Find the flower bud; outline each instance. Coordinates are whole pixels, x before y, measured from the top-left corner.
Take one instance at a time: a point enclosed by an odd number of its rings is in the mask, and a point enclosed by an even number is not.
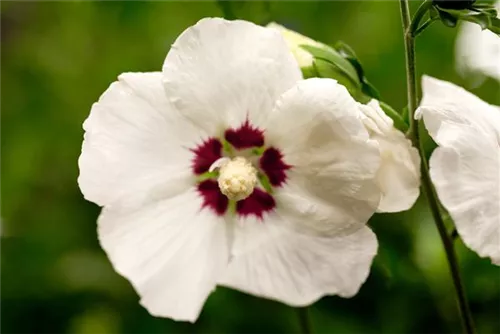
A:
[[[310,38],[288,29],[283,26],[278,24],[274,22],[270,22],[267,26],[280,32],[288,46],[298,63],[301,68],[308,68],[313,66],[313,62],[314,58],[311,53],[302,48],[301,45],[308,45],[318,47],[320,48],[324,46],[323,44],[316,41]]]
[[[445,9],[455,9],[457,10],[470,8],[475,2],[477,0],[433,0],[433,3],[438,6]]]
[[[357,96],[362,89],[362,85],[359,77],[356,68],[335,49],[325,44],[319,42],[288,29],[276,23],[272,22],[267,27],[279,31],[282,35],[301,69],[304,78],[308,78],[317,77],[334,79],[347,88],[351,95]]]

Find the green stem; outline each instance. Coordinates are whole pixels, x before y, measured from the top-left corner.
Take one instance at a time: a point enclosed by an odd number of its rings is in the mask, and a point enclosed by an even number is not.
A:
[[[415,57],[415,41],[416,31],[418,31],[421,20],[432,4],[429,0],[426,0],[417,11],[412,21],[410,18],[410,13],[408,4],[408,0],[400,0],[400,4],[404,34],[404,39],[406,59],[407,92],[408,102],[408,114],[410,127],[407,135],[418,150],[421,158],[422,189],[428,201],[431,212],[443,244],[445,251],[456,295],[464,330],[468,334],[474,333],[472,318],[460,273],[457,259],[452,238],[448,234],[445,224],[440,212],[440,208],[438,198],[430,177],[428,164],[422,144],[419,137],[418,122],[414,116],[417,105],[417,95]]]
[[[302,334],[311,334],[312,332],[312,328],[309,313],[308,307],[300,307],[296,309],[297,311],[299,323],[301,331]]]

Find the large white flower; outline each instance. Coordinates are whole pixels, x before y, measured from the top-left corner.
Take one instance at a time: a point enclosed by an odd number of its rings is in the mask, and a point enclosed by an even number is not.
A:
[[[370,138],[378,142],[381,155],[381,164],[377,174],[377,182],[382,192],[382,195],[377,212],[397,212],[407,210],[412,207],[419,195],[420,179],[420,157],[417,149],[413,147],[410,140],[406,138],[404,134],[394,127],[393,120],[387,116],[380,106],[378,101],[373,99],[367,105],[359,104],[363,121],[370,134]]]
[[[423,98],[415,116],[422,117],[429,133],[439,146],[434,151],[430,159],[430,174],[441,202],[449,212],[455,223],[458,233],[466,245],[483,257],[490,257],[495,264],[500,264],[500,107],[490,105],[463,89],[451,83],[424,76],[422,81],[423,91]]]
[[[465,76],[470,76],[471,73],[478,73],[483,76],[488,76],[500,81],[500,37],[489,30],[483,30],[478,24],[467,22],[463,22],[458,33],[455,49],[456,66],[459,72]],[[496,10],[500,13],[500,0],[495,3]]]
[[[85,198],[104,207],[98,221],[99,239],[117,272],[128,278],[141,297],[141,303],[154,315],[194,321],[211,291],[219,284],[293,305],[306,305],[329,293],[346,297],[354,295],[365,280],[377,248],[376,237],[365,224],[376,209],[381,194],[375,180],[380,158],[377,145],[369,136],[358,116],[358,107],[344,87],[329,79],[302,80],[300,70],[279,33],[247,22],[204,19],[180,34],[167,56],[162,73],[123,73],[98,100],[84,124],[85,134],[81,157],[79,183]]]

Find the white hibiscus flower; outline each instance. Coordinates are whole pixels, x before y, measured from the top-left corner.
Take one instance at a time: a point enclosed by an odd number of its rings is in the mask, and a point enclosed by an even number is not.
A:
[[[377,174],[377,182],[382,192],[382,197],[378,207],[378,212],[397,212],[407,210],[412,207],[419,195],[420,179],[420,157],[417,149],[413,147],[411,141],[405,137],[403,133],[394,127],[392,119],[386,115],[380,106],[378,100],[371,100],[367,105],[359,104],[363,121],[370,134],[370,138],[378,142],[381,155],[381,164]]]
[[[375,180],[380,158],[377,145],[369,136],[358,116],[358,107],[344,87],[329,79],[302,80],[300,70],[279,33],[244,21],[227,21],[220,19],[204,19],[180,34],[167,56],[161,73],[123,73],[94,104],[89,118],[84,123],[85,134],[80,163],[79,184],[85,198],[104,207],[97,223],[99,238],[115,269],[130,281],[141,297],[141,304],[154,315],[189,321],[196,320],[208,295],[219,284],[296,306],[309,304],[326,294],[348,297],[354,295],[365,280],[377,248],[376,237],[365,224],[376,209],[381,194]]]
[[[422,117],[429,133],[439,146],[434,151],[430,159],[430,174],[440,200],[453,219],[458,233],[466,245],[483,257],[490,257],[494,263],[500,265],[500,107],[490,105],[463,89],[451,83],[424,76],[422,81],[423,98],[415,116],[418,118]]]
[[[483,76],[488,76],[500,81],[500,37],[489,30],[483,30],[478,24],[467,22],[463,22],[458,33],[455,49],[456,66],[459,72],[465,76],[470,76],[471,73],[478,73]],[[500,0],[495,3],[496,10],[500,13]]]

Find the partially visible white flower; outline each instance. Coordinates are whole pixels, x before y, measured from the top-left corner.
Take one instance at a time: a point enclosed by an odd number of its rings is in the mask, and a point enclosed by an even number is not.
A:
[[[500,81],[500,37],[489,30],[482,30],[478,24],[467,22],[463,22],[459,30],[455,48],[455,56],[457,69],[464,77],[468,77],[473,73],[478,73],[483,77],[488,76]],[[495,3],[496,10],[500,13],[500,0]]]
[[[298,63],[299,67],[306,68],[312,66],[314,57],[308,52],[300,47],[302,45],[308,45],[322,48],[325,45],[312,39],[287,28],[274,22],[270,22],[266,27],[276,30],[280,32],[284,38],[290,50],[294,56]]]
[[[80,173],[78,181],[85,198],[103,207],[98,223],[98,238],[116,270],[130,281],[141,298],[141,303],[153,315],[191,321],[196,320],[208,296],[219,284],[296,306],[308,305],[325,295],[354,296],[365,280],[377,249],[376,237],[366,224],[379,203],[380,193],[375,180],[380,161],[377,143],[371,140],[359,117],[358,105],[343,86],[330,79],[303,79],[299,68],[279,32],[242,21],[228,21],[220,19],[203,19],[180,35],[167,55],[162,72],[122,74],[103,94],[84,123],[85,135],[79,163]]]
[[[430,159],[430,174],[440,200],[453,219],[458,233],[466,245],[482,257],[490,257],[493,263],[500,265],[500,107],[490,105],[467,91],[451,83],[426,76],[422,79],[423,98],[415,116],[417,118],[423,117],[426,128],[438,146],[434,151]]]
[[[386,115],[380,106],[378,101],[373,99],[367,105],[359,104],[362,112],[362,119],[370,134],[370,138],[378,142],[381,155],[381,164],[377,176],[377,182],[382,192],[381,200],[377,212],[397,212],[407,210],[412,207],[419,195],[420,179],[420,157],[417,149],[413,147],[410,140],[406,138],[402,132],[394,127],[392,119]]]

